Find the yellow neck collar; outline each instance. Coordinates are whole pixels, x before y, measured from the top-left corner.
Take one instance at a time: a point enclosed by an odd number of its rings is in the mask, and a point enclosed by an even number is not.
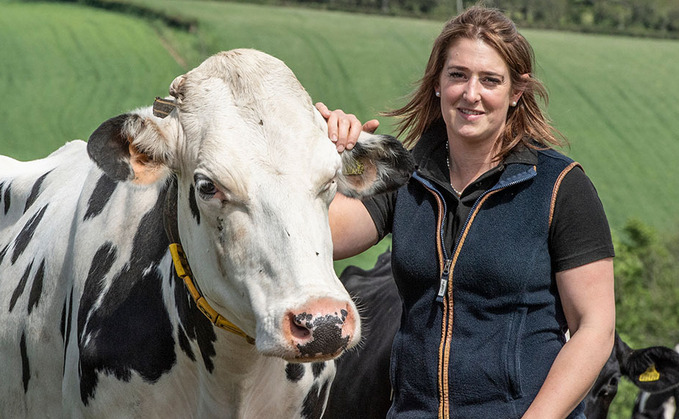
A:
[[[179,243],[171,243],[169,247],[177,274],[184,282],[190,294],[201,311],[215,326],[245,338],[248,343],[255,344],[255,339],[250,336],[213,309],[209,304],[191,278],[192,274],[188,262],[181,246]]]

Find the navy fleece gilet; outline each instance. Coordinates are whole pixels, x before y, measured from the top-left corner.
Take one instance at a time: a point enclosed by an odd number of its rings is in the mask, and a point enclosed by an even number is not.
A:
[[[445,202],[433,183],[416,173],[408,185],[399,191],[394,212],[392,265],[404,307],[400,328],[394,340],[391,365],[391,379],[395,394],[389,417],[446,417],[470,419],[479,418],[520,418],[535,397],[564,341],[565,323],[558,296],[548,248],[549,227],[553,202],[560,180],[576,163],[553,150],[540,150],[536,166],[516,163],[508,165],[497,184],[480,197],[476,203],[453,249],[444,249],[442,230],[446,213]],[[451,265],[445,296],[437,301],[444,265],[450,259]],[[573,416],[583,410],[580,405]]]

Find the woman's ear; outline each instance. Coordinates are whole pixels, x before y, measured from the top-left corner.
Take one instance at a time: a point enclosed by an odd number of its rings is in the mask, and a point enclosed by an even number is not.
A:
[[[526,83],[527,85],[528,80],[530,80],[530,74],[526,73],[526,74],[521,75],[522,82],[513,91],[510,101],[512,104],[512,106],[516,106],[516,105],[519,101],[525,89]]]

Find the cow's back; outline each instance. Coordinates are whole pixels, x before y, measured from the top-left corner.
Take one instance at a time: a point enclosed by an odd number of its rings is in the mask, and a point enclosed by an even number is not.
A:
[[[37,416],[47,408],[61,404],[61,380],[63,364],[63,315],[70,285],[66,281],[63,269],[72,239],[72,224],[78,198],[92,165],[86,154],[86,144],[80,140],[69,143],[46,158],[29,162],[21,162],[5,157],[0,160],[0,325],[0,367],[2,374],[0,385],[0,406],[5,417]],[[40,392],[29,391],[39,386]]]
[[[115,296],[123,295],[127,290],[112,287],[113,279],[122,272],[148,263],[144,257],[157,261],[166,255],[166,239],[161,237],[154,254],[135,259],[132,254],[141,224],[151,222],[147,240],[154,244],[160,218],[156,208],[165,183],[143,187],[111,180],[88,157],[86,143],[74,140],[42,160],[21,162],[5,157],[0,159],[0,325],[0,367],[3,379],[0,383],[0,417],[44,417],[45,412],[59,412],[61,408],[85,399],[96,383],[82,383],[81,376],[89,377],[109,366],[96,364],[101,361],[101,352],[96,352],[106,337],[100,334],[102,317],[110,320],[116,305]],[[81,350],[95,350],[96,360],[81,356]],[[148,247],[147,242],[136,245]]]

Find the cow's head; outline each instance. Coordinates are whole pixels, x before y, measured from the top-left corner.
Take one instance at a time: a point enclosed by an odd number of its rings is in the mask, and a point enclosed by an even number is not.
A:
[[[679,354],[669,348],[657,346],[636,350],[632,350],[616,333],[615,344],[611,354],[586,398],[586,418],[591,419],[607,418],[610,405],[617,392],[619,382],[622,376],[629,378],[640,390],[653,393],[669,390],[679,385]]]
[[[360,340],[360,321],[355,306],[334,273],[327,207],[337,190],[356,198],[382,192],[405,183],[413,168],[409,155],[393,137],[363,134],[354,150],[339,155],[327,137],[327,126],[292,72],[279,60],[255,50],[235,50],[214,55],[192,71],[175,79],[169,89],[175,108],[164,118],[155,117],[147,108],[106,121],[90,137],[88,151],[98,166],[116,180],[144,184],[167,181],[174,173],[177,180],[176,204],[178,232],[196,281],[211,306],[256,340],[257,349],[264,354],[300,361],[330,359]]]

